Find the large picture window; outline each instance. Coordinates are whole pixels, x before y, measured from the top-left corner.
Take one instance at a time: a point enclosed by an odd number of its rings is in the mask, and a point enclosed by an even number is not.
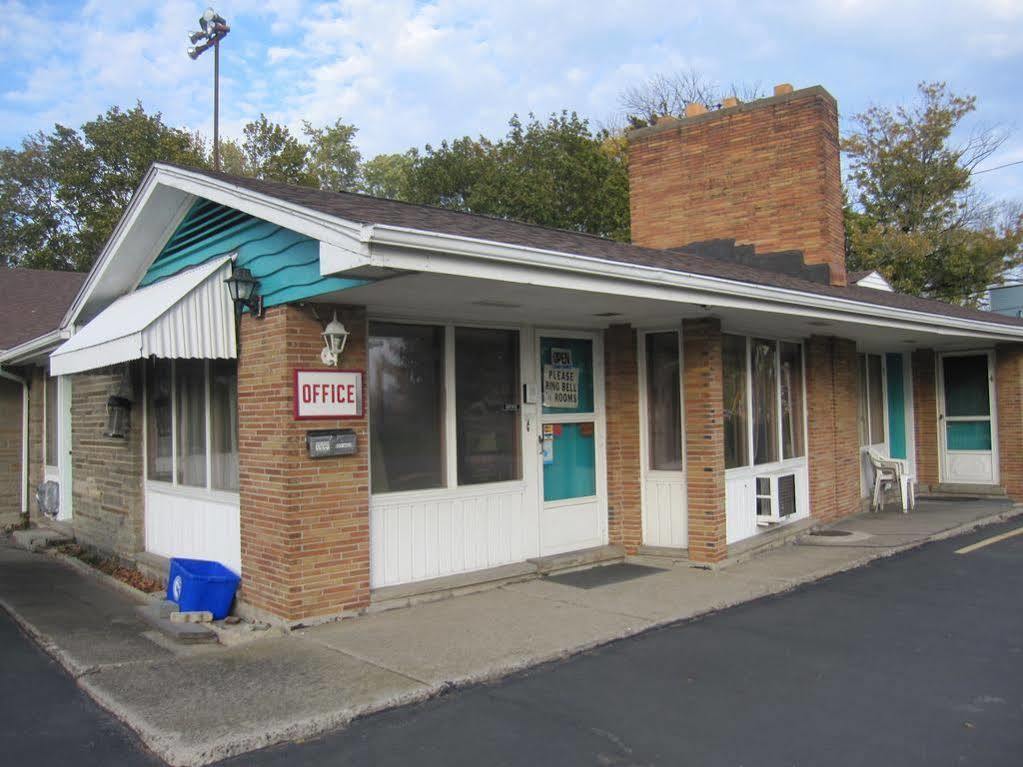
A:
[[[805,413],[803,352],[801,343],[724,334],[722,342],[724,432],[725,465],[727,469],[773,463],[805,456]]]
[[[679,356],[679,337],[677,332],[648,333],[645,338],[648,451],[648,467],[654,470],[679,471],[683,469],[680,365]]]
[[[514,330],[374,322],[370,323],[368,380],[370,413],[371,492],[375,493],[422,490],[518,480],[522,477],[521,419],[519,409],[521,395],[519,333]]]
[[[235,361],[173,360],[154,360],[148,362],[146,368],[146,446],[147,478],[180,486],[232,492],[238,492],[237,375]]]
[[[444,440],[444,329],[436,326],[371,323],[370,328],[369,351],[369,384],[372,491],[376,493],[425,489],[441,487],[445,483]]]

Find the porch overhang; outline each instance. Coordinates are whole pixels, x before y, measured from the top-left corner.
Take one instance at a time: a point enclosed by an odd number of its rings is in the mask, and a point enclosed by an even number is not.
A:
[[[752,332],[842,336],[872,346],[963,348],[980,343],[1023,342],[1023,327],[920,311],[747,282],[431,232],[380,225],[364,226],[361,244],[352,248],[321,242],[319,267],[322,275],[373,277],[381,282],[324,297],[328,300],[385,306],[399,289],[406,313],[429,312],[434,297],[443,293],[448,318],[455,315],[453,302],[478,305],[485,302],[498,309],[526,308],[540,300],[550,302],[583,301],[573,325],[596,326],[625,322],[641,327],[674,324],[686,317],[717,316],[726,325]],[[522,316],[523,321],[544,320],[533,316]],[[515,311],[505,311],[500,313],[511,319]]]
[[[231,271],[231,257],[224,257],[193,268],[117,299],[50,355],[50,375],[67,375],[148,357],[171,358],[236,358],[237,352],[233,304],[224,283]]]

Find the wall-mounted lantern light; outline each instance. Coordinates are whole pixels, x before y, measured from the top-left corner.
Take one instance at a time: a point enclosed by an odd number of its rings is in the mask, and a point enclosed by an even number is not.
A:
[[[348,340],[349,334],[343,323],[338,320],[335,312],[333,318],[326,326],[321,334],[326,345],[321,352],[321,361],[326,365],[337,366]]]
[[[122,372],[122,378],[116,390],[107,399],[107,428],[105,434],[107,437],[126,439],[130,431],[130,415],[134,397],[130,370],[126,365]]]
[[[246,306],[256,318],[261,318],[263,314],[263,298],[256,292],[260,282],[254,278],[250,270],[246,268],[236,268],[231,276],[224,281],[228,288],[231,297],[239,311]]]

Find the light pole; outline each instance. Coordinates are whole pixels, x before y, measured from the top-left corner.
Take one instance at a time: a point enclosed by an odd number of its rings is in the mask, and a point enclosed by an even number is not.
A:
[[[219,140],[219,42],[231,31],[225,19],[215,12],[213,8],[208,8],[199,19],[201,31],[192,32],[188,37],[193,46],[187,49],[188,56],[195,60],[203,53],[210,48],[214,48],[214,114],[213,153],[214,167],[215,171],[220,171]]]

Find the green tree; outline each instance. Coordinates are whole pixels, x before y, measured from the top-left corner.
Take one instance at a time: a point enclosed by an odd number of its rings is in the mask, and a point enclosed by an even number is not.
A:
[[[498,141],[465,137],[433,147],[429,145],[413,158],[405,194],[409,201],[424,203],[627,240],[629,235],[628,176],[625,155],[620,142],[603,131],[592,132],[587,121],[573,113],[562,112],[542,121],[531,115],[525,124],[516,116],[510,120],[508,133]]]
[[[853,117],[855,128],[842,143],[848,162],[848,186],[852,204],[846,210],[847,264],[851,270],[879,270],[897,290],[974,305],[988,285],[1002,281],[1004,273],[1020,264],[1023,223],[1018,214],[986,201],[972,186],[972,172],[1000,147],[1005,137],[991,131],[976,132],[962,143],[953,143],[952,134],[963,119],[976,109],[975,97],[952,94],[944,83],[921,83],[916,104],[892,109],[877,106]]]
[[[307,161],[307,172],[316,182],[320,189],[332,191],[345,191],[355,189],[359,180],[361,154],[354,144],[354,139],[358,129],[352,125],[344,123],[338,118],[334,124],[323,128],[316,128],[307,122],[303,122],[303,132],[308,140]]]
[[[309,147],[293,136],[287,127],[269,121],[265,114],[261,113],[258,119],[247,124],[242,131],[244,136],[241,146],[245,159],[245,173],[259,179],[311,186],[317,186],[317,180],[307,166]]]
[[[402,200],[408,199],[408,187],[410,174],[418,155],[414,149],[403,153],[380,154],[362,163],[359,174],[358,191],[378,197]]]
[[[135,190],[153,162],[163,161],[195,166],[204,164],[202,148],[189,133],[166,125],[160,113],[147,114],[140,103],[126,112],[115,106],[77,130],[57,124],[51,134],[36,133],[23,140],[20,150],[5,150],[0,153],[0,263],[9,266],[23,265],[39,268],[88,270],[104,245]]]

